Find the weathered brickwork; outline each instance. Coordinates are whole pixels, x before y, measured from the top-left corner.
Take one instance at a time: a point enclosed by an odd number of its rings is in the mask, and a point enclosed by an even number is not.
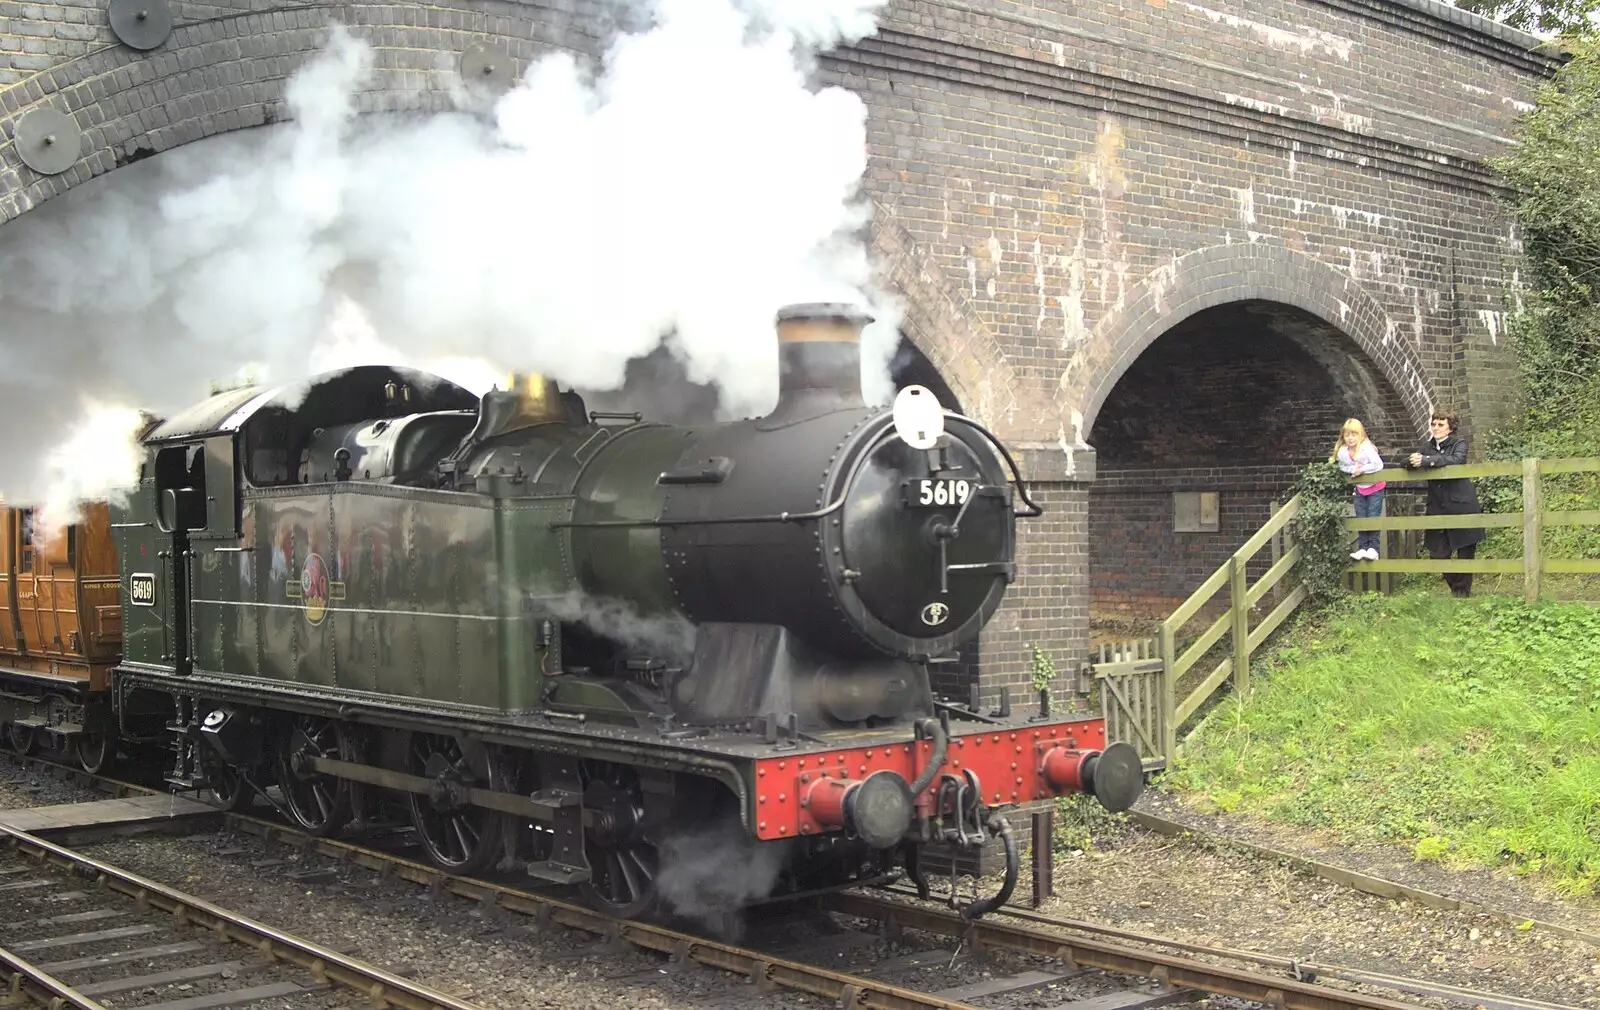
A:
[[[1524,38],[1428,0],[1108,0],[1068,4],[978,0],[891,0],[876,35],[822,59],[820,77],[860,92],[869,107],[869,191],[878,208],[873,239],[912,310],[905,329],[968,410],[1017,446],[1048,515],[1026,524],[1016,595],[982,640],[983,665],[994,684],[1026,682],[1029,646],[1037,642],[1065,674],[1082,656],[1088,633],[1088,538],[1095,421],[1121,378],[1154,340],[1200,310],[1249,299],[1283,303],[1327,321],[1381,376],[1414,431],[1434,402],[1458,402],[1479,426],[1505,413],[1510,359],[1500,339],[1504,287],[1520,251],[1484,160],[1498,151],[1551,63]],[[172,4],[177,27],[162,47],[144,54],[115,42],[102,4],[0,2],[0,223],[128,160],[281,117],[283,83],[337,20],[377,47],[377,84],[360,98],[363,111],[445,108],[458,84],[459,54],[474,41],[496,40],[524,66],[552,46],[594,54],[615,29],[615,5],[601,0],[457,0],[425,6],[391,1],[290,8],[275,0]],[[84,155],[67,173],[43,178],[22,165],[11,140],[19,115],[44,104],[73,115],[85,134]]]
[[[1235,465],[1204,467],[1154,467],[1100,472],[1093,490],[1090,516],[1092,605],[1096,618],[1112,622],[1155,622],[1173,612],[1195,588],[1216,571],[1271,514],[1271,503],[1286,501],[1298,468],[1286,465]],[[1174,530],[1172,496],[1181,490],[1219,493],[1219,529],[1215,532],[1178,532]],[[1227,607],[1226,593],[1194,619],[1203,623]],[[1264,551],[1252,563],[1248,573],[1255,578],[1270,566],[1270,555]]]

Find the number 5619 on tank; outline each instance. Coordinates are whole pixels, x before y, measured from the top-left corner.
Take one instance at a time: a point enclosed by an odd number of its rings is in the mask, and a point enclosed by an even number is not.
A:
[[[926,478],[906,482],[906,501],[908,505],[933,508],[963,505],[979,485],[977,481],[949,478]]]

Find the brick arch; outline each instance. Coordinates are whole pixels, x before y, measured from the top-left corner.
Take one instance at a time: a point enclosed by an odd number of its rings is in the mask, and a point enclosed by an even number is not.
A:
[[[119,44],[92,49],[0,92],[0,224],[80,184],[130,162],[217,134],[270,124],[282,119],[284,86],[296,69],[326,44],[328,27],[337,21],[373,47],[372,82],[355,98],[358,112],[446,111],[455,107],[451,96],[460,90],[459,55],[474,42],[489,41],[511,54],[519,77],[532,60],[551,48],[569,48],[561,25],[529,17],[540,8],[495,0],[427,6],[384,0],[356,4],[232,14],[179,24],[160,48],[144,53]],[[39,106],[71,114],[84,134],[83,153],[70,170],[55,176],[40,175],[23,164],[13,141],[17,121]],[[174,4],[180,22],[186,6]]]
[[[939,373],[968,414],[988,426],[1004,429],[1019,409],[1018,378],[992,332],[971,312],[960,292],[947,284],[942,274],[884,205],[874,206],[871,243],[882,264],[888,284],[906,303],[900,331],[917,347]]]
[[[1264,300],[1289,305],[1313,314],[1343,332],[1374,363],[1400,397],[1413,423],[1422,430],[1436,400],[1434,389],[1414,348],[1378,301],[1349,276],[1311,256],[1282,246],[1240,245],[1213,246],[1180,256],[1148,275],[1126,310],[1107,319],[1082,384],[1083,432],[1088,433],[1115,385],[1132,364],[1155,340],[1183,320],[1203,310],[1237,301]]]

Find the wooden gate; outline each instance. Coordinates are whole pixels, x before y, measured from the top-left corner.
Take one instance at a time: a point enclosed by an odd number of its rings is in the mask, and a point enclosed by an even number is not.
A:
[[[1163,664],[1157,639],[1101,644],[1091,663],[1098,688],[1101,710],[1106,720],[1108,742],[1126,742],[1139,750],[1146,771],[1164,768],[1167,762],[1163,746],[1166,728],[1163,717]]]

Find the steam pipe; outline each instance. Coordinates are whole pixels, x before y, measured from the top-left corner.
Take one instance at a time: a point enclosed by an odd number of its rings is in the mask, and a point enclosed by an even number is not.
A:
[[[927,733],[933,738],[933,745],[928,762],[909,787],[911,793],[914,798],[919,797],[928,788],[946,760],[948,749],[948,736],[938,719],[924,718],[915,725],[917,729]]]
[[[988,818],[987,827],[999,836],[1004,846],[1006,861],[1005,877],[1000,890],[990,898],[968,904],[960,912],[961,918],[969,923],[1003,906],[1010,898],[1017,884],[1020,860],[1016,840],[1009,822],[997,811]]]

